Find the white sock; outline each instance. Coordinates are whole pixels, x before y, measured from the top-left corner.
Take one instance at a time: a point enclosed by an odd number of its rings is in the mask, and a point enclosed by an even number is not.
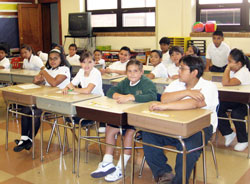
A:
[[[124,154],[124,168],[126,168],[127,163],[131,156],[131,155]],[[121,158],[121,154],[118,162],[117,167],[122,170]]]
[[[107,154],[105,154],[103,158],[103,162],[109,163],[113,162],[113,155]]]
[[[26,140],[31,139],[27,136],[22,135],[21,138],[21,140],[26,141]]]

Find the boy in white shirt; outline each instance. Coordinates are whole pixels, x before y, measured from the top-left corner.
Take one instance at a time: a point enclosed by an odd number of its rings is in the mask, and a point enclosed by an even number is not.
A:
[[[146,75],[146,76],[151,79],[158,78],[166,78],[167,80],[168,76],[167,70],[166,68],[162,63],[162,52],[158,50],[152,50],[150,56],[150,62],[154,67],[152,71],[150,71],[152,72]]]
[[[169,77],[170,78],[174,80],[179,78],[179,73],[180,59],[183,57],[184,53],[183,48],[179,46],[174,46],[170,49],[169,54],[170,52],[170,56],[172,63],[173,64],[168,65],[167,70]]]
[[[181,59],[179,73],[179,79],[174,81],[168,86],[166,88],[161,98],[161,103],[155,103],[150,106],[149,110],[180,110],[201,108],[210,110],[213,112],[211,116],[211,125],[203,129],[205,134],[205,142],[207,142],[215,131],[218,123],[216,108],[218,104],[218,91],[215,85],[210,81],[205,80],[201,77],[203,73],[204,67],[203,61],[199,57],[193,56],[186,56]],[[144,152],[146,160],[153,173],[155,180],[159,183],[168,183],[177,184],[182,183],[182,154],[177,154],[175,169],[175,176],[173,175],[171,166],[167,163],[167,159],[163,150],[149,146],[144,145]],[[182,146],[179,140],[171,137],[146,132],[142,132],[142,136],[143,142],[159,146],[163,146],[170,145],[175,147],[179,150],[182,150]],[[192,152],[187,155],[186,168],[186,179],[187,183],[197,160],[198,160],[202,150]],[[199,132],[187,138],[184,139],[187,151],[202,145],[201,132]]]
[[[129,48],[126,46],[125,46],[121,48],[119,52],[119,57],[120,61],[117,61],[111,64],[108,68],[104,69],[102,69],[100,70],[102,74],[107,73],[111,73],[113,75],[125,75],[126,73],[126,66],[129,60],[130,60],[131,54],[130,48]]]
[[[9,69],[10,65],[9,59],[6,58],[7,51],[5,47],[1,45],[0,46],[0,69]]]
[[[170,40],[168,37],[162,37],[159,42],[162,53],[162,62],[164,65],[166,67],[171,64],[172,64],[172,62],[170,58],[169,50]]]
[[[222,31],[214,31],[212,39],[213,39],[213,43],[210,44],[207,49],[206,56],[206,67],[205,71],[208,72],[208,71],[215,72],[224,72],[228,62],[228,57],[230,52],[230,48],[227,44],[223,42],[224,40],[224,36]]]
[[[102,51],[97,49],[95,50],[94,51],[94,58],[95,64],[101,64],[102,65],[102,69],[105,69],[106,64],[104,59],[102,59]]]
[[[76,54],[77,50],[77,48],[76,44],[70,44],[69,49],[69,56],[68,54],[66,58],[72,66],[74,64],[76,65],[80,65],[80,56]]]

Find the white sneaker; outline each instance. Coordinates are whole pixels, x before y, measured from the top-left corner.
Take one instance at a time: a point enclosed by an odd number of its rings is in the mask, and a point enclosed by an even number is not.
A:
[[[106,129],[106,127],[99,127],[98,132],[101,133],[105,133]]]
[[[98,166],[97,170],[93,171],[91,174],[92,177],[95,178],[100,178],[106,176],[111,173],[115,171],[116,169],[113,163],[111,161],[110,163],[104,162],[100,162]]]
[[[122,172],[120,168],[116,167],[116,170],[114,172],[110,174],[105,177],[105,181],[112,182],[116,181],[122,178],[123,176],[122,177]]]
[[[237,133],[233,132],[231,134],[224,136],[225,138],[225,146],[228,147],[232,142],[236,136],[236,134]]]
[[[238,143],[234,146],[234,150],[239,151],[244,151],[248,146],[248,142],[244,142],[242,143]]]

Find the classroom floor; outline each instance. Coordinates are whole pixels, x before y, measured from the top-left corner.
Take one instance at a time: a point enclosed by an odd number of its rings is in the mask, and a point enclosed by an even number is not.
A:
[[[12,150],[15,145],[13,140],[20,137],[20,119],[11,118],[9,125],[9,149],[5,151],[5,109],[3,100],[1,94],[0,95],[0,159],[0,184],[38,184],[42,183],[53,184],[59,183],[64,184],[97,184],[108,183],[101,179],[95,179],[91,178],[90,173],[95,170],[100,160],[100,158],[96,144],[91,144],[89,147],[89,163],[84,163],[84,141],[82,141],[82,147],[80,167],[80,175],[79,179],[75,174],[72,174],[72,153],[70,149],[62,156],[59,146],[57,137],[55,135],[48,154],[45,153],[49,135],[51,129],[49,125],[46,125],[44,131],[44,161],[40,162],[40,134],[39,132],[35,140],[36,146],[35,159],[32,161],[31,151],[23,151],[19,153],[16,153]],[[250,178],[250,161],[247,157],[247,150],[240,152],[233,151],[233,146],[236,142],[228,148],[223,146],[224,140],[219,134],[217,145],[214,141],[219,170],[219,177],[217,180],[211,152],[209,146],[207,146],[207,178],[209,184],[249,184]],[[139,164],[140,164],[143,154],[142,149],[136,152],[135,184],[147,184],[154,183],[151,172],[147,166],[145,166],[142,177],[138,177]],[[199,159],[197,167],[197,174],[198,184],[203,183],[202,174],[202,159]],[[169,156],[169,163],[173,166],[175,162],[175,154],[171,153],[167,153]],[[130,183],[130,163],[127,168],[126,183]],[[115,163],[116,163],[119,155],[119,151],[115,151]],[[68,131],[69,139],[69,143],[71,143],[71,135]],[[114,184],[123,183],[118,181]],[[64,132],[61,128],[61,134]]]

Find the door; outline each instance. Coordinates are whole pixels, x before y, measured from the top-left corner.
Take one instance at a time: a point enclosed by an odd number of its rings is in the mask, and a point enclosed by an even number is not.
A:
[[[19,4],[18,7],[18,15],[19,35],[19,41],[20,45],[25,44],[31,45],[35,52],[42,50],[43,50],[42,28],[42,26],[41,5],[39,4]]]

